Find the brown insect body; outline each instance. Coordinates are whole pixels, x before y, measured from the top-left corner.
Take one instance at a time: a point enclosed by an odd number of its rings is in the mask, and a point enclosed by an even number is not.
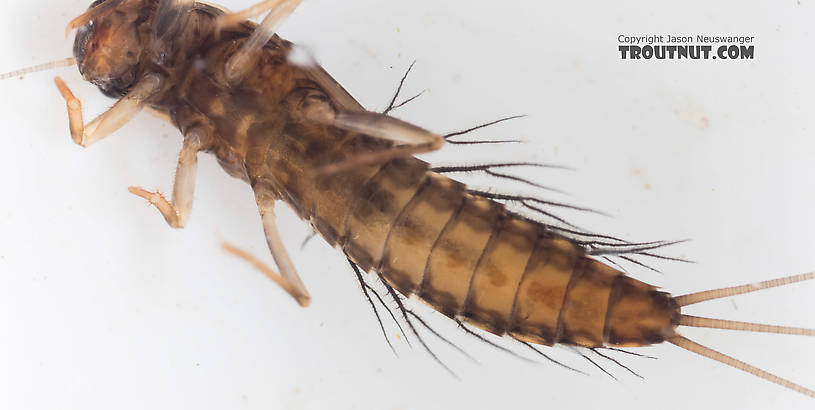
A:
[[[679,309],[670,296],[589,257],[584,249],[534,221],[509,212],[502,204],[467,193],[463,184],[429,170],[427,163],[414,158],[402,158],[332,174],[314,174],[322,165],[389,148],[391,144],[308,120],[309,111],[337,114],[336,104],[307,71],[289,62],[292,44],[275,36],[240,82],[228,81],[225,64],[251,34],[252,25],[221,32],[216,40],[214,19],[222,13],[209,6],[197,5],[189,22],[175,34],[177,53],[159,67],[167,74],[166,87],[150,104],[169,115],[184,135],[198,126],[211,138],[201,142],[201,149],[213,152],[227,172],[250,183],[257,196],[271,202],[282,197],[330,243],[341,248],[365,271],[379,271],[402,295],[414,294],[449,317],[460,317],[489,332],[547,345],[562,343],[589,347],[614,346],[641,346],[664,341],[678,324]],[[84,76],[108,92],[137,78],[109,73],[141,73],[158,69],[151,65],[116,67],[135,60],[121,60],[123,54],[134,53],[133,41],[142,41],[141,53],[150,54],[151,15],[142,2],[124,2],[122,11],[100,18],[89,39],[85,28],[77,38],[77,59]],[[96,51],[127,50],[97,58]]]
[[[566,344],[593,348],[607,346],[644,346],[667,341],[811,396],[812,391],[693,344],[675,331],[679,325],[736,328],[782,333],[813,334],[810,330],[716,321],[706,325],[680,313],[682,305],[814,278],[812,273],[750,286],[711,291],[710,295],[674,297],[592,258],[585,247],[535,221],[511,212],[502,204],[467,190],[465,185],[432,170],[428,164],[409,155],[393,155],[382,160],[376,156],[401,149],[400,140],[375,136],[381,127],[416,133],[428,132],[382,115],[353,115],[362,107],[318,66],[292,63],[293,44],[272,35],[246,65],[235,61],[259,27],[248,22],[222,27],[217,23],[225,12],[212,6],[180,0],[176,12],[157,15],[175,2],[162,0],[108,0],[96,8],[109,7],[79,26],[74,53],[81,73],[107,95],[122,97],[118,104],[143,103],[168,116],[185,136],[175,190],[189,193],[171,205],[158,195],[137,189],[131,191],[155,203],[172,227],[183,227],[191,202],[191,185],[195,181],[186,173],[198,150],[212,152],[229,174],[247,181],[255,192],[272,252],[285,277],[286,269],[266,216],[276,200],[284,200],[326,240],[366,271],[375,271],[404,296],[415,295],[446,316],[463,319],[486,331],[544,345]],[[81,146],[99,139],[77,127],[70,91],[57,82],[68,103],[72,135]],[[305,306],[308,298],[289,277],[280,284]],[[85,128],[105,129],[105,118]],[[326,173],[326,167],[338,164],[342,169]],[[122,121],[115,114],[111,124]]]

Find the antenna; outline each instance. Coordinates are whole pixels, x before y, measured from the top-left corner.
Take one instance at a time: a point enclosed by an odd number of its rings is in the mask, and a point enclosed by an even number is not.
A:
[[[24,75],[37,72],[49,70],[54,68],[71,66],[76,64],[76,60],[72,57],[66,59],[54,61],[29,67],[6,73],[0,74],[0,80]]]

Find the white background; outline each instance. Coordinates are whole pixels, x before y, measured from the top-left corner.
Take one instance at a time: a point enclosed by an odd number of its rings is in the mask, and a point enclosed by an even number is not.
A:
[[[104,141],[85,151],[70,142],[64,106],[50,78],[60,74],[84,102],[88,120],[111,103],[70,68],[0,82],[2,133],[0,172],[0,305],[7,305],[0,341],[9,351],[0,366],[9,370],[0,391],[12,409],[227,409],[281,409],[618,408],[812,408],[813,400],[668,345],[639,350],[660,357],[657,361],[615,355],[647,378],[644,382],[603,361],[621,380],[615,383],[568,350],[550,349],[552,355],[592,373],[587,377],[547,365],[528,364],[474,340],[415,300],[411,305],[481,362],[474,365],[427,334],[426,338],[463,380],[452,379],[420,348],[396,341],[399,359],[390,352],[343,257],[319,239],[298,250],[308,228],[282,206],[279,220],[291,254],[313,297],[313,305],[304,310],[259,273],[219,249],[219,241],[228,240],[271,262],[249,188],[224,174],[210,156],[201,156],[193,215],[186,230],[172,231],[154,209],[126,192],[129,184],[170,191],[180,133],[145,113]],[[525,145],[467,149],[452,146],[426,158],[442,163],[517,159],[569,165],[577,171],[519,170],[520,174],[570,192],[570,196],[546,195],[607,211],[615,217],[562,213],[582,225],[635,240],[693,239],[664,252],[698,261],[694,264],[655,262],[664,276],[633,267],[631,273],[676,294],[767,279],[815,269],[815,149],[812,2],[694,1],[660,6],[651,1],[596,2],[307,0],[280,30],[282,36],[310,48],[330,73],[369,109],[382,110],[408,63],[418,60],[405,95],[427,88],[430,92],[395,115],[436,132],[452,131],[507,115],[528,113],[529,117],[482,131],[478,137],[523,137]],[[0,23],[0,72],[70,56],[73,40],[64,40],[64,25],[88,6],[82,1],[6,1]],[[815,389],[815,342],[799,337],[688,329],[685,335]],[[621,61],[617,51],[618,34],[756,35],[754,61]],[[696,306],[688,312],[716,317],[815,327],[815,284],[805,284]],[[225,5],[239,10],[252,2],[232,0]],[[503,344],[525,354],[523,347],[507,339]]]

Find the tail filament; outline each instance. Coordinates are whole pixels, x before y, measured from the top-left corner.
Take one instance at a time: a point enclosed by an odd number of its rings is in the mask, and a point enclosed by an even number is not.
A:
[[[811,397],[815,399],[815,391],[809,389],[756,367],[699,344],[680,335],[676,335],[666,340],[675,345],[692,352],[754,375],[763,379]]]
[[[798,282],[815,279],[815,272],[810,272],[802,274],[761,282],[725,288],[710,290],[679,296],[675,298],[676,302],[681,306],[686,306],[710,300],[718,299],[753,292],[760,290],[783,286]]]
[[[699,344],[677,334],[668,338],[667,341],[684,349],[754,375],[763,379],[811,397],[815,399],[815,391],[809,389],[751,365]],[[682,326],[687,326],[781,334],[811,336],[815,336],[815,329],[810,329],[717,319],[681,314],[677,323]],[[680,296],[675,299],[679,306],[686,306],[710,300],[754,292],[760,290],[787,285],[798,282],[815,279],[815,272],[801,274],[757,283],[705,291]]]

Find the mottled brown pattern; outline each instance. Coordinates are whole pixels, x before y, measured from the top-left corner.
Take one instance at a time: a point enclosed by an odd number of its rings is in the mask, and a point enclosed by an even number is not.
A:
[[[605,265],[590,259],[584,259],[579,266],[579,270],[574,271],[561,311],[559,333],[557,342],[562,342],[595,347],[603,346],[603,334],[612,283],[621,273]]]
[[[505,332],[510,321],[516,294],[539,233],[538,227],[529,222],[508,215],[493,234],[493,238],[486,248],[473,277],[462,314],[471,322],[483,328],[489,327],[491,332],[501,334]]]
[[[88,11],[68,24],[77,31],[73,54],[82,77],[119,102],[86,125],[80,101],[60,77],[53,80],[66,104],[71,138],[83,148],[102,140],[148,106],[161,117],[171,119],[184,134],[170,201],[159,193],[131,185],[128,191],[152,203],[170,227],[184,228],[192,208],[199,151],[212,152],[226,172],[251,184],[268,245],[279,273],[231,245],[224,249],[254,264],[304,307],[312,300],[285,246],[274,210],[276,201],[284,201],[325,239],[348,256],[354,267],[373,271],[404,295],[415,294],[440,312],[498,335],[508,333],[519,340],[550,345],[558,343],[588,347],[619,365],[593,348],[608,346],[642,346],[665,341],[815,398],[815,392],[701,345],[675,332],[678,325],[814,336],[815,330],[681,315],[679,307],[815,278],[815,273],[673,297],[604,264],[588,255],[628,254],[658,256],[645,251],[667,245],[659,242],[634,244],[599,235],[570,232],[593,243],[580,242],[560,234],[567,231],[546,226],[508,211],[503,204],[485,198],[524,203],[528,207],[536,199],[471,191],[462,184],[430,170],[428,164],[409,155],[442,148],[446,138],[406,122],[365,109],[317,64],[289,59],[294,45],[274,35],[273,30],[301,3],[297,1],[261,2],[248,13],[269,12],[260,27],[242,20],[245,12],[223,17],[221,9],[189,0],[97,0]],[[491,172],[492,168],[515,165],[541,165],[515,163],[436,169],[442,173],[481,169],[497,177],[532,183],[525,179]],[[398,295],[393,295],[406,320],[410,320]],[[506,120],[507,118],[448,136],[454,136]]]
[[[669,294],[659,291],[654,287],[631,278],[622,276],[615,281],[605,322],[604,339],[607,344],[619,346],[640,346],[659,343],[676,334],[673,329],[679,318],[679,306]],[[667,327],[666,323],[675,324]]]
[[[581,258],[581,251],[572,243],[563,239],[540,238],[533,254],[528,262],[524,275],[518,288],[510,330],[511,334],[534,340],[538,343],[550,345],[556,343],[557,333],[560,314],[566,294],[567,287],[572,277],[574,264]]]
[[[413,157],[357,166],[343,172],[328,174],[320,172],[321,167],[393,147],[393,143],[329,126],[340,110],[358,109],[352,98],[341,95],[342,88],[316,67],[296,66],[287,61],[293,45],[274,35],[246,72],[229,82],[225,63],[239,50],[256,26],[247,22],[214,35],[213,22],[220,10],[197,3],[187,24],[175,27],[173,48],[163,49],[167,44],[151,44],[151,21],[157,0],[125,0],[109,20],[97,22],[98,38],[79,37],[80,67],[87,79],[101,73],[93,81],[108,94],[123,95],[135,80],[148,73],[159,74],[166,85],[147,102],[154,108],[168,114],[183,133],[200,128],[201,148],[214,154],[227,173],[250,183],[261,206],[282,199],[331,244],[340,248],[365,271],[376,271],[405,296],[416,292],[420,298],[447,316],[460,317],[485,330],[543,344],[564,343],[586,346],[617,345],[642,345],[661,341],[673,333],[679,309],[671,297],[588,257],[584,249],[546,229],[543,225],[508,212],[502,204],[466,193],[466,186],[430,170],[426,163]],[[115,38],[123,54],[115,61],[105,60],[98,42]]]
[[[486,199],[465,195],[463,204],[451,219],[430,255],[419,295],[439,311],[461,313],[477,263],[485,248],[501,210],[499,205]]]
[[[463,185],[438,174],[428,172],[427,182],[406,207],[396,223],[392,227],[387,241],[385,253],[380,270],[386,278],[393,275],[409,278],[402,286],[399,291],[409,295],[418,288],[424,277],[428,258],[442,230],[459,206],[464,190]]]
[[[367,270],[379,265],[386,241],[393,225],[400,216],[408,203],[416,195],[425,179],[426,171],[425,167],[417,167],[412,161],[404,160],[396,160],[389,163],[360,190],[352,211],[346,223],[346,230],[349,234],[344,249],[351,258],[358,262],[363,269]]]

